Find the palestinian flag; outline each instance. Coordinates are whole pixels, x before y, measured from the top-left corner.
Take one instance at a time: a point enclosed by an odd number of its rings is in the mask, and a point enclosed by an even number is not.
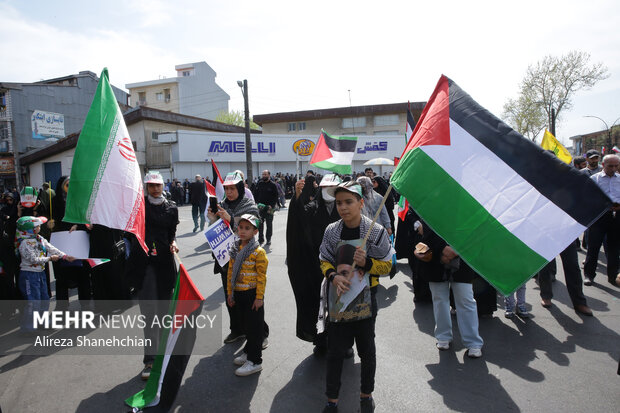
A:
[[[223,200],[225,196],[225,193],[223,185],[223,180],[217,167],[214,160],[212,158],[212,175],[213,177],[212,184],[215,189],[215,195],[219,201]]]
[[[149,251],[144,242],[144,226],[145,219],[144,198],[140,170],[134,149],[118,103],[110,85],[106,68],[102,72],[95,95],[79,137],[72,164],[69,189],[66,204],[64,221],[73,223],[98,224],[133,233],[145,251]]]
[[[408,142],[411,138],[416,125],[416,122],[411,111],[410,106],[410,102],[408,102],[407,116],[406,133],[406,141]]]
[[[405,197],[401,195],[398,204],[398,209],[397,216],[398,216],[400,220],[405,221],[406,215],[409,207],[409,203]]]
[[[82,260],[84,261],[91,267],[89,268],[93,268],[99,265],[107,263],[111,261],[110,259],[102,258],[90,258]]]
[[[447,77],[442,76],[424,110],[391,180],[392,185],[409,200],[411,205],[433,230],[457,251],[463,260],[505,295],[513,292],[576,239],[584,230],[609,208],[610,200],[589,178],[559,160],[516,132],[478,104]]]
[[[339,136],[331,136],[323,130],[322,131],[311,159],[309,163],[319,168],[342,174],[352,174],[352,166],[351,166],[357,143],[357,137]]]
[[[172,405],[180,388],[183,376],[196,339],[196,329],[189,327],[183,327],[183,321],[180,321],[162,332],[156,358],[144,390],[125,400],[126,404],[138,411],[145,408],[157,406],[159,411],[168,411]],[[168,314],[175,320],[183,320],[185,316],[191,318],[197,316],[202,310],[203,297],[189,276],[184,266],[180,263],[176,284]]]
[[[569,151],[546,129],[541,143],[541,147],[546,150],[550,150],[561,160],[566,163],[570,165],[572,161],[572,157]]]

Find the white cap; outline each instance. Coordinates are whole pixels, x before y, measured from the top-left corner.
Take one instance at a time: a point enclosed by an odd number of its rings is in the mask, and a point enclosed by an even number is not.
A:
[[[155,184],[164,184],[163,178],[159,171],[150,171],[145,175],[144,182],[146,184],[150,184],[148,183]]]
[[[321,187],[338,186],[341,182],[342,184],[342,180],[338,175],[334,174],[327,174],[322,178],[320,183],[319,186]]]

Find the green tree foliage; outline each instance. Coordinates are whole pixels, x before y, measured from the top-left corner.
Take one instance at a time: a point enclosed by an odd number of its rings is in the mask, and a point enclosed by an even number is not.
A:
[[[217,116],[215,120],[224,123],[238,126],[245,127],[245,116],[243,111],[238,110],[234,110],[229,112],[225,111],[221,111]],[[250,129],[260,129],[260,126],[252,121],[252,119],[250,116]]]
[[[522,133],[514,119],[520,119],[523,125],[537,125],[539,114],[532,106],[539,106],[546,116],[547,128],[559,119],[562,112],[572,107],[572,98],[577,91],[590,89],[599,81],[610,77],[607,68],[601,63],[590,64],[590,54],[585,52],[572,51],[564,55],[556,56],[549,55],[536,63],[529,66],[520,87],[519,97],[515,100],[509,100],[504,107],[504,117],[517,130]],[[515,118],[514,113],[519,114]]]
[[[541,105],[537,103],[527,96],[522,94],[516,99],[509,99],[505,105],[502,117],[517,131],[529,139],[535,141],[537,136],[543,131],[547,123],[547,118],[543,110]]]

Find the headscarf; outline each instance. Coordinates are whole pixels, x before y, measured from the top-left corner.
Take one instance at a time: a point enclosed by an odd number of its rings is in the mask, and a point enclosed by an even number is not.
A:
[[[241,268],[243,264],[249,257],[259,246],[258,242],[256,240],[253,236],[246,245],[246,246],[240,249],[241,240],[239,239],[234,242],[229,251],[230,258],[235,260],[233,266],[231,278],[231,287],[233,291]]]
[[[316,194],[316,188],[314,188],[314,183],[316,182],[316,178],[313,176],[309,176],[305,178],[305,183],[299,198],[300,202],[304,205],[311,201],[311,200],[315,198]]]

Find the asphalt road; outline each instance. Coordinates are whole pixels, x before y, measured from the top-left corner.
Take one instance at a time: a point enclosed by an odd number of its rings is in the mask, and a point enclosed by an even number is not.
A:
[[[500,308],[491,319],[481,319],[480,332],[485,342],[482,359],[467,359],[456,328],[454,344],[450,351],[440,352],[435,348],[433,311],[429,304],[413,305],[409,266],[403,261],[399,263],[399,272],[393,280],[383,279],[378,295],[380,308],[376,326],[377,364],[375,398],[378,412],[433,412],[450,411],[473,412],[618,412],[620,404],[620,378],[617,374],[620,346],[620,290],[605,283],[583,288],[595,317],[578,316],[573,310],[563,281],[562,266],[558,265],[558,281],[554,283],[554,306],[549,310],[540,307],[539,291],[534,279],[527,283],[527,300],[532,319],[505,319]],[[191,356],[173,412],[320,412],[324,406],[325,360],[312,355],[312,345],[295,338],[295,304],[287,273],[285,239],[286,209],[275,215],[272,245],[268,251],[269,265],[265,304],[266,318],[270,326],[269,347],[263,353],[263,372],[244,378],[235,377],[232,361],[241,344],[222,345],[212,356]],[[16,346],[0,356],[0,405],[4,412],[123,412],[128,410],[122,400],[144,388],[139,376],[143,357],[137,355],[95,356],[64,355],[62,351],[47,357],[21,356]],[[213,273],[213,261],[203,234],[192,233],[191,208],[180,207],[181,222],[177,232],[181,258],[196,284],[211,305],[222,305],[224,301],[220,278]],[[360,366],[358,357],[345,361],[339,412],[356,412],[359,408],[358,398]],[[601,273],[596,280],[602,282],[607,278]],[[17,334],[10,330],[2,335]]]

